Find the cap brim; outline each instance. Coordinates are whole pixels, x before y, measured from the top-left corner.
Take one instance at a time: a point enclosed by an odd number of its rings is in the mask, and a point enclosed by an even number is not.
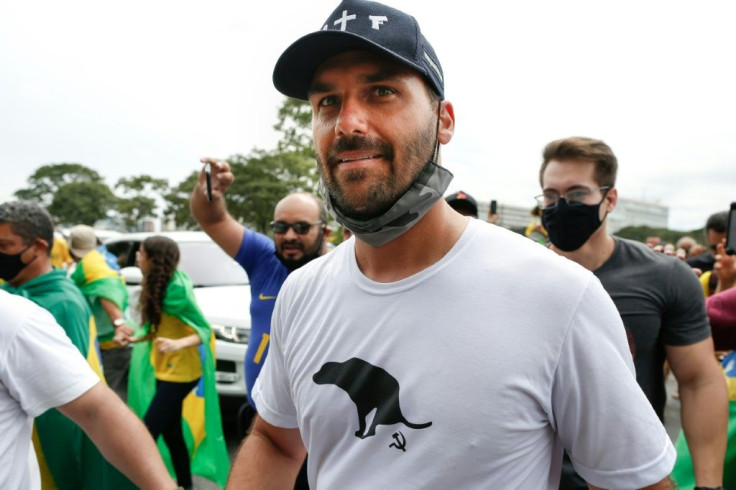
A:
[[[421,76],[427,77],[423,68],[410,61],[375,43],[350,32],[329,30],[311,33],[301,38],[288,47],[280,57],[275,66],[273,74],[273,82],[276,89],[286,96],[302,100],[308,100],[308,93],[314,75],[321,64],[329,58],[343,52],[357,50],[368,50],[387,55],[403,64],[415,69]]]

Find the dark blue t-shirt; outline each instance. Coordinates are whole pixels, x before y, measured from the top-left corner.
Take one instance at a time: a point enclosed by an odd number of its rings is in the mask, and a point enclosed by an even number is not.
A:
[[[251,396],[251,391],[266,358],[270,341],[270,325],[276,297],[289,272],[276,256],[274,242],[265,235],[246,229],[243,238],[241,245],[235,259],[246,271],[250,280],[251,296],[250,310],[251,322],[251,333],[245,357],[245,378],[248,400],[250,405],[256,408]]]

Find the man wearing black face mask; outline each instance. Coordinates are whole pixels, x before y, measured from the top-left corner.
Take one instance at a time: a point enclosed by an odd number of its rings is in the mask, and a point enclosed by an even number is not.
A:
[[[248,400],[252,408],[256,408],[251,396],[251,390],[268,353],[270,326],[274,303],[282,284],[290,273],[326,252],[326,239],[332,230],[327,226],[327,214],[322,202],[310,193],[294,193],[283,198],[274,208],[274,221],[270,224],[274,234],[273,239],[244,227],[227,212],[224,194],[235,179],[227,162],[207,158],[202,160],[212,166],[212,180],[213,200],[208,202],[203,172],[192,194],[190,203],[193,216],[207,234],[245,269],[249,276],[251,291],[251,335],[245,359],[246,385]]]
[[[668,360],[678,382],[682,404],[682,425],[694,456],[697,486],[720,487],[726,441],[727,396],[721,373],[716,362],[701,290],[696,277],[682,261],[652,251],[643,244],[611,236],[607,232],[607,216],[616,206],[618,195],[615,186],[617,160],[611,149],[602,141],[579,136],[550,142],[544,150],[540,176],[543,193],[537,197],[552,250],[594,272],[614,301],[626,327],[636,368],[637,380],[659,417],[663,420],[666,397],[663,372],[664,360]],[[575,474],[566,465],[561,488],[587,488],[581,481],[579,487],[573,484]]]

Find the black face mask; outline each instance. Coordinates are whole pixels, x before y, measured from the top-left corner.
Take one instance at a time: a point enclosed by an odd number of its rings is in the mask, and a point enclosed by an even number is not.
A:
[[[22,262],[21,255],[27,251],[30,247],[30,246],[17,254],[10,254],[0,253],[0,278],[6,281],[10,280],[17,276],[28,264]]]
[[[595,205],[580,205],[570,206],[564,198],[560,198],[556,207],[543,209],[542,222],[553,245],[563,251],[569,252],[579,249],[601,225],[602,221],[599,217],[599,208],[602,202]]]

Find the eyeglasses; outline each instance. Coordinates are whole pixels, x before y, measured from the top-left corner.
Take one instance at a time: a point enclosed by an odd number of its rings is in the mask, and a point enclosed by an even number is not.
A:
[[[272,221],[270,225],[273,232],[279,234],[286,234],[291,227],[296,234],[303,235],[309,232],[312,226],[323,223],[319,220],[312,222],[301,222],[289,223],[281,221]]]
[[[555,191],[547,191],[535,197],[540,208],[547,209],[556,207],[560,199],[564,198],[566,202],[569,206],[578,206],[586,204],[587,198],[596,190],[604,191],[603,194],[612,187],[609,186],[604,186],[593,189],[581,188],[568,191],[562,194]]]

